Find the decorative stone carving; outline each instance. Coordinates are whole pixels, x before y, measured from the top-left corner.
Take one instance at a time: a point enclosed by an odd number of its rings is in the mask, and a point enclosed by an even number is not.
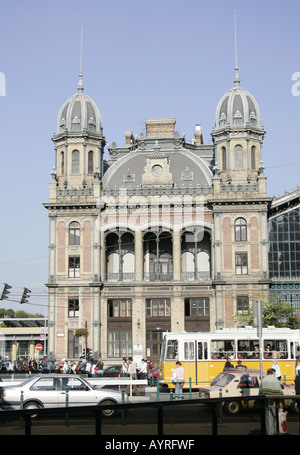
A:
[[[161,156],[155,154],[147,159],[143,174],[142,175],[142,187],[153,186],[169,186],[169,187],[173,186],[173,177],[170,171],[170,165],[169,160],[167,156]]]

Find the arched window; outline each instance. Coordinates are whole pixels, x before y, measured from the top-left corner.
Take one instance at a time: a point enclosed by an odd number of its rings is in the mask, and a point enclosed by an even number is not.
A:
[[[72,153],[72,174],[79,174],[79,152],[78,150],[74,150]]]
[[[227,170],[227,161],[226,148],[224,147],[222,147],[222,170]]]
[[[243,218],[237,218],[235,222],[235,241],[238,242],[243,242],[247,241],[247,224],[245,219]]]
[[[61,175],[64,175],[65,169],[64,154],[64,152],[61,152]]]
[[[237,145],[234,150],[235,162],[235,169],[238,170],[242,170],[243,168],[243,150],[241,146],[239,145]]]
[[[251,169],[254,170],[256,169],[256,150],[255,146],[252,146],[251,149]]]
[[[93,151],[89,151],[88,156],[88,174],[93,174],[94,170],[94,156]]]
[[[69,245],[79,245],[80,243],[80,226],[78,222],[71,222],[69,226]]]

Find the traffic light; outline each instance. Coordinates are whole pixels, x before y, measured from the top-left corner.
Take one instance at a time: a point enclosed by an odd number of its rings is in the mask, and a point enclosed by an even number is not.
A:
[[[22,304],[27,303],[30,296],[28,295],[32,292],[26,288],[24,288],[22,296],[20,302]]]
[[[92,358],[92,349],[88,348],[86,348],[86,358],[87,360]]]
[[[3,283],[0,296],[0,300],[8,299],[8,294],[10,294],[9,290],[7,289],[11,289],[11,286],[5,283]]]

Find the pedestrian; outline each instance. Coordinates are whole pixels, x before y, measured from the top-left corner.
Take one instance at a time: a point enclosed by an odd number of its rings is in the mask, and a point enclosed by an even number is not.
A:
[[[234,369],[234,365],[231,362],[229,358],[228,358],[226,362],[225,363],[223,370],[224,371]]]
[[[128,371],[131,380],[135,380],[137,379],[136,370],[136,365],[131,356],[128,359]],[[136,396],[138,396],[140,395],[137,387],[136,384],[133,384],[133,388]],[[125,393],[129,394],[128,393],[130,389],[130,384],[128,384],[125,390]]]
[[[297,358],[295,368],[295,377],[297,377],[299,372],[300,372],[300,362],[299,358]]]
[[[100,356],[96,364],[96,369],[97,367],[96,373],[98,376],[103,377],[104,364],[102,359]]]
[[[237,362],[237,366],[234,368],[237,370],[243,370],[247,369],[247,366],[243,365],[241,360],[238,360]]]
[[[271,368],[267,370],[267,375],[262,380],[259,391],[260,395],[283,395],[283,391],[280,384],[275,375],[275,370]],[[273,399],[266,399],[265,404],[266,402],[265,409],[265,419],[266,431],[268,435],[273,435],[276,433],[277,421],[277,412],[276,405]],[[283,407],[283,405],[280,401],[279,406],[281,410]]]
[[[142,364],[141,368],[139,372],[139,379],[147,379],[148,370],[147,365],[147,363],[145,359],[142,359]]]
[[[125,357],[123,357],[122,362],[122,377],[125,377],[129,376],[128,370],[129,366]]]
[[[67,360],[65,359],[66,358],[62,359],[63,364],[62,369],[62,373],[64,374],[68,374],[70,371],[70,367]]]
[[[276,377],[280,382],[281,378],[281,371],[279,366],[277,362],[277,360],[273,360],[273,364],[271,368],[274,370],[275,370],[275,375]]]
[[[179,400],[183,399],[182,391],[185,380],[184,379],[184,374],[185,372],[180,361],[176,361],[176,368],[173,372],[172,379],[172,384],[175,385],[175,400]]]

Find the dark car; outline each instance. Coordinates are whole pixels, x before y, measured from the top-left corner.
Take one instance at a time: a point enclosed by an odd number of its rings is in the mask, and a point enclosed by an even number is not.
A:
[[[123,376],[122,369],[122,365],[112,365],[114,366],[107,367],[103,372],[103,377],[121,377]]]

